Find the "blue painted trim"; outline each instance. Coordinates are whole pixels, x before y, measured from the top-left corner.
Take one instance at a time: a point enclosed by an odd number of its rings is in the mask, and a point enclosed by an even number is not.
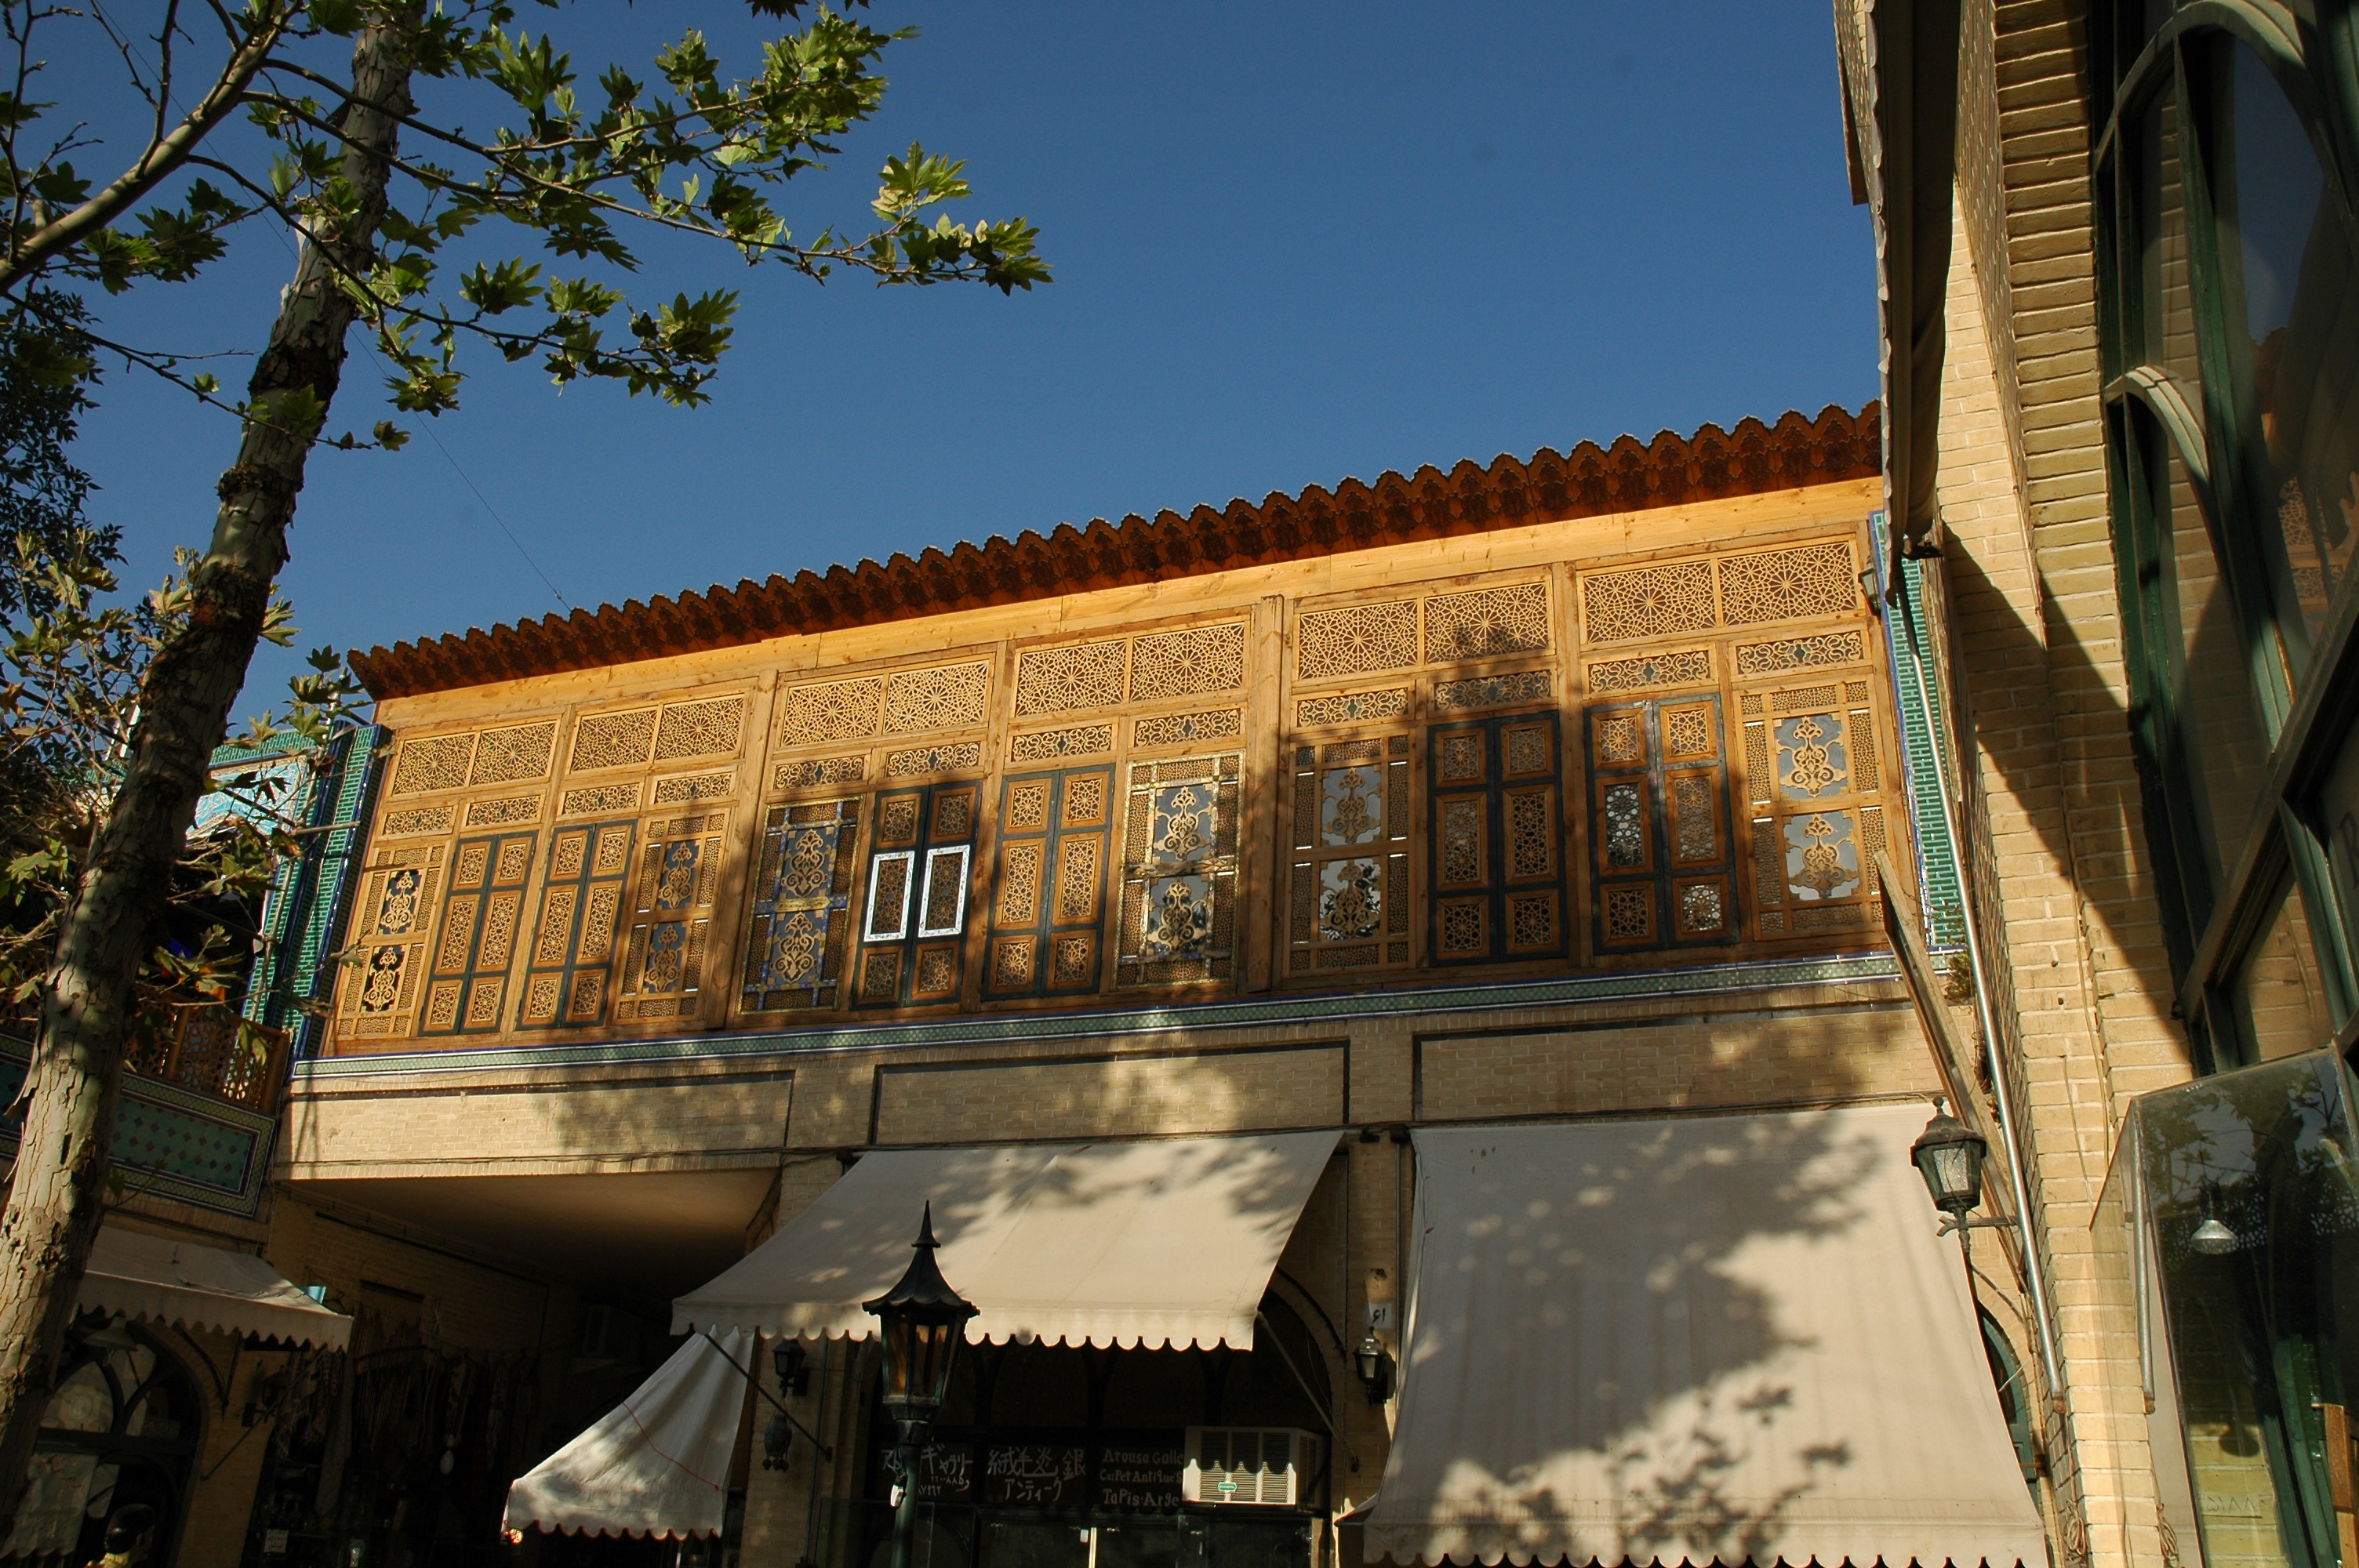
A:
[[[1899,978],[1898,965],[1887,952],[1777,959],[1639,973],[1585,974],[1560,979],[1315,996],[1283,996],[1132,1009],[840,1026],[795,1031],[680,1036],[656,1040],[326,1057],[304,1061],[296,1069],[297,1083],[424,1072],[733,1059],[839,1050],[1027,1044],[1222,1029],[1315,1025],[1329,1022],[1570,1005],[1629,1000],[1703,998],[1783,987],[1855,984]]]
[[[1936,650],[1926,644],[1922,563],[1901,559],[1901,591],[1908,609],[1908,622],[1889,611],[1883,618],[1886,648],[1893,678],[1907,762],[1907,783],[1919,859],[1919,896],[1928,929],[1925,935],[1929,949],[1940,954],[1964,947],[1963,899],[1957,849],[1949,837],[1940,802],[1940,777],[1934,752],[1935,735],[1927,730],[1919,703],[1917,662],[1920,657],[1929,680],[1926,692],[1938,730],[1946,734],[1949,722]],[[1879,587],[1889,587],[1884,577],[1887,555],[1885,546],[1886,514],[1877,513],[1873,520]],[[1918,646],[1912,658],[1908,643],[1907,626],[1918,629]]]

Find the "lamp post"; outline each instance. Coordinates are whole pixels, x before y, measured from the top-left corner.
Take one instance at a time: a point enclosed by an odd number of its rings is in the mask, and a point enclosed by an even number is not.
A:
[[[1948,1115],[1936,1099],[1936,1113],[1912,1145],[1910,1156],[1934,1204],[1945,1215],[1938,1234],[1983,1227],[2007,1226],[2014,1222],[2004,1217],[1972,1217],[1971,1212],[1981,1201],[1983,1167],[1988,1153],[1988,1141],[1957,1119]]]
[[[929,1201],[913,1247],[914,1256],[901,1280],[882,1295],[863,1303],[864,1310],[876,1316],[882,1325],[886,1407],[898,1425],[897,1460],[901,1481],[894,1519],[891,1568],[908,1568],[916,1514],[917,1465],[927,1430],[944,1400],[956,1349],[965,1325],[979,1310],[955,1292],[942,1277],[933,1256],[939,1245],[932,1232]]]

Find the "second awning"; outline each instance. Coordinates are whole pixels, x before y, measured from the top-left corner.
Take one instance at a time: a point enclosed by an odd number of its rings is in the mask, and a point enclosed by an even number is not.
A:
[[[943,1276],[980,1310],[968,1338],[1123,1346],[1252,1346],[1255,1312],[1288,1239],[1338,1139],[1334,1131],[1230,1137],[871,1152],[801,1214],[735,1266],[676,1303],[672,1331],[747,1329],[771,1336],[863,1336],[875,1325],[859,1303],[883,1292],[907,1268],[922,1206],[931,1202]]]
[[[1926,1109],[1912,1103],[1798,1113],[1417,1130],[1417,1257],[1398,1426],[1366,1529],[1366,1556],[1406,1564],[1532,1563],[2046,1564],[2044,1534],[2004,1422],[1955,1242],[1943,1240],[1908,1152]]]
[[[99,1230],[76,1294],[78,1309],[97,1309],[134,1318],[333,1349],[346,1347],[353,1319],[327,1308],[281,1276],[259,1257],[180,1238],[105,1226]]]

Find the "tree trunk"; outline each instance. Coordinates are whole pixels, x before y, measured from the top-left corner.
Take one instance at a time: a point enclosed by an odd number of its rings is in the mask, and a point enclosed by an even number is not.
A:
[[[190,622],[159,653],[146,676],[125,778],[95,839],[46,980],[16,1165],[0,1231],[0,1536],[15,1517],[103,1203],[126,1033],[137,975],[149,952],[211,762],[258,639],[316,426],[290,431],[277,416],[282,397],[290,393],[324,413],[335,395],[355,309],[339,277],[365,275],[373,259],[400,116],[408,113],[418,0],[399,0],[375,14],[356,44],[342,171],[356,196],[355,209],[307,243],[248,388],[251,406],[235,463],[219,481],[217,521],[209,549],[192,573]]]

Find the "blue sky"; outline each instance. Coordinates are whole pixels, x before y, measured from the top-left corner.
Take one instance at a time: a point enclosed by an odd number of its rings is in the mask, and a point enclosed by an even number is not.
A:
[[[478,360],[462,407],[399,453],[315,457],[284,578],[307,643],[358,648],[547,612],[613,601],[985,537],[1403,470],[1870,399],[1875,394],[1874,267],[1865,212],[1849,201],[1829,11],[1823,0],[1687,5],[1161,5],[877,0],[874,19],[923,29],[888,52],[886,106],[828,173],[787,198],[798,230],[859,220],[882,156],[914,139],[968,160],[974,215],[1022,214],[1039,225],[1058,281],[1012,299],[978,288],[887,291],[746,270],[713,247],[647,246],[647,294],[739,287],[745,301],[712,406],[680,412],[599,385],[557,394],[535,370]],[[147,582],[211,528],[212,482],[232,456],[234,430],[182,395],[116,370],[78,450],[103,487],[95,512],[124,527],[132,583]],[[207,279],[106,303],[112,330],[181,349],[256,347],[291,263],[283,242],[257,227]],[[641,70],[655,45],[696,24],[729,59],[747,59],[763,29],[737,8],[656,4],[525,13],[571,47],[585,77],[610,59]],[[381,416],[376,363],[356,351],[331,428],[364,428]],[[294,656],[264,649],[246,705],[268,702]]]

